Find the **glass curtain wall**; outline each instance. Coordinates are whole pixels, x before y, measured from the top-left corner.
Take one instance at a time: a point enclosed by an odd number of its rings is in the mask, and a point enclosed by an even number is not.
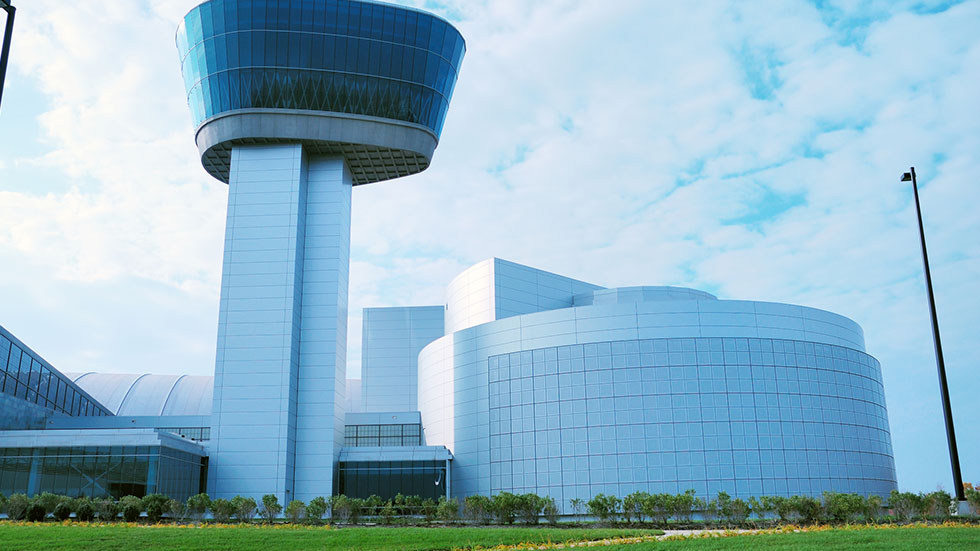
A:
[[[140,497],[156,492],[181,501],[201,491],[201,474],[202,458],[190,453],[160,446],[93,446],[87,447],[14,448],[0,448],[0,493],[8,496],[15,493],[34,495],[45,492],[72,497],[86,496],[119,498],[128,495]]]
[[[401,446],[421,446],[421,425],[417,424],[372,424],[368,425],[345,425],[345,446],[356,447]]]
[[[339,468],[339,476],[338,493],[353,498],[367,498],[375,494],[383,500],[392,499],[398,494],[436,499],[446,495],[446,461],[368,461],[364,462],[341,462]]]
[[[14,340],[8,338],[0,327],[0,391],[17,398],[72,416],[107,416],[113,414],[86,394],[66,377],[46,364],[30,350],[17,344]]]

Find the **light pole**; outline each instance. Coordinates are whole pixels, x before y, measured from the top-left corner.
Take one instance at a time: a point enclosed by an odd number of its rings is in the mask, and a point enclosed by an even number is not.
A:
[[[15,8],[11,5],[10,0],[0,0],[0,8],[7,12],[5,29],[3,37],[2,47],[0,47],[0,100],[2,100],[2,96],[6,71],[8,60],[15,13]]]
[[[917,185],[915,169],[911,167],[909,172],[904,173],[901,178],[902,182],[912,181],[921,245],[925,276],[935,348],[940,385],[940,390],[946,427],[950,459],[952,467],[953,479],[957,501],[965,501],[965,495],[960,468],[946,375],[935,303],[928,258]]]

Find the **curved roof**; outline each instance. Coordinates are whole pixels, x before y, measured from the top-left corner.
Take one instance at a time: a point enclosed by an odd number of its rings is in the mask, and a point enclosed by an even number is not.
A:
[[[213,377],[208,376],[99,373],[89,372],[81,374],[67,374],[76,384],[95,398],[116,415],[127,416],[149,416],[210,415],[212,407]]]
[[[633,286],[597,290],[574,296],[574,306],[598,305],[607,304],[620,304],[642,302],[681,300],[718,300],[715,295],[700,290],[689,288],[666,286]]]

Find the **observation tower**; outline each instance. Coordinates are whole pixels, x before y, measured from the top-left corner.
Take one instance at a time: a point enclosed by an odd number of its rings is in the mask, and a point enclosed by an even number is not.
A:
[[[176,40],[202,164],[209,174],[230,185],[220,302],[208,487],[211,497],[278,495],[282,502],[332,495],[336,460],[343,441],[351,203],[352,187],[415,174],[427,168],[438,143],[466,45],[455,27],[430,13],[376,2],[344,0],[210,0],[190,10],[178,28]]]

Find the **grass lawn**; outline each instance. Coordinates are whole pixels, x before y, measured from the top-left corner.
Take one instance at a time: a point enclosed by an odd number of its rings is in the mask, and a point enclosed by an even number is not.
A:
[[[655,530],[609,529],[572,529],[501,527],[422,528],[418,527],[357,527],[333,529],[318,528],[302,529],[255,527],[145,527],[137,526],[53,525],[37,526],[0,523],[0,550],[37,551],[81,550],[104,551],[177,551],[192,550],[267,551],[315,549],[320,550],[399,551],[448,550],[534,542],[560,542],[604,539],[609,537],[663,533]]]
[[[744,535],[720,538],[649,542],[632,545],[618,545],[599,548],[603,551],[684,551],[743,550],[829,551],[836,550],[861,551],[904,551],[973,550],[980,549],[980,526],[943,526],[939,527],[918,527],[883,529],[867,528],[863,529],[833,530],[795,533]]]

